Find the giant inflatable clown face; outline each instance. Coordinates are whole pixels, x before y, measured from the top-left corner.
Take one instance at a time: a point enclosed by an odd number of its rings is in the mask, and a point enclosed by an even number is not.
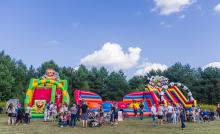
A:
[[[48,79],[57,80],[58,78],[58,76],[56,72],[52,69],[48,69],[47,68],[46,73],[43,77],[43,78]]]

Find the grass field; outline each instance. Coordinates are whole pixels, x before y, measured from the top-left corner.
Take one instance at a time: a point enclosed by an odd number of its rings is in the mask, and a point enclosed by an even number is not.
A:
[[[67,127],[63,128],[58,127],[55,123],[48,122],[46,123],[40,120],[32,120],[31,124],[30,125],[10,126],[7,125],[7,116],[3,115],[0,115],[0,134],[220,134],[220,120],[216,121],[210,122],[206,124],[186,123],[186,129],[182,130],[180,129],[179,124],[177,125],[166,124],[162,126],[157,126],[155,127],[151,126],[151,119],[145,119],[141,121],[142,120],[136,119],[126,119],[125,121],[118,123],[120,124],[116,127],[112,127],[109,125],[104,126],[100,128],[82,128],[81,123],[82,122],[78,122],[78,127],[74,128]]]

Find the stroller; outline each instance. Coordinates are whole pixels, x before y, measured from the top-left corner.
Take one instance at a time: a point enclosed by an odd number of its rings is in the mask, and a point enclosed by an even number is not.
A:
[[[88,113],[89,118],[88,116],[88,123],[89,127],[98,127],[99,125],[98,117],[98,113],[96,112],[92,112]]]

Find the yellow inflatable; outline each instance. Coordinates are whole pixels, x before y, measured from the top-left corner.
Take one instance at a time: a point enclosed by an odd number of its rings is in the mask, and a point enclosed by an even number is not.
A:
[[[135,106],[137,110],[138,108],[139,110],[139,103],[135,102],[132,102],[129,106],[129,108],[133,109]]]

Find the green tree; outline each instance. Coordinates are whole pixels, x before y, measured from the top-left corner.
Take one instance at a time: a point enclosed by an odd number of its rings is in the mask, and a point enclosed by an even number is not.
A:
[[[15,69],[15,64],[14,60],[12,60],[10,56],[6,55],[5,54],[3,50],[1,53],[0,51],[0,96],[1,96],[0,100],[4,100],[8,98],[14,97],[14,92],[13,87],[15,80],[13,76],[12,70],[13,72]]]

